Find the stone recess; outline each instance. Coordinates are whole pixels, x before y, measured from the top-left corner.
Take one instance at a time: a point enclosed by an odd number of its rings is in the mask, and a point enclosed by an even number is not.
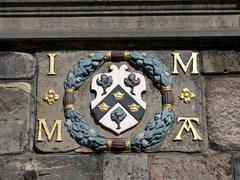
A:
[[[0,79],[30,79],[34,76],[36,67],[36,61],[32,55],[31,54],[15,52],[4,52],[0,53]]]
[[[227,154],[209,155],[205,156],[187,155],[175,155],[177,154],[171,155],[160,155],[154,156],[151,162],[150,169],[150,180],[177,180],[175,179],[194,180],[232,180],[231,170],[231,166],[230,159],[231,161],[231,156]]]
[[[209,137],[209,141],[212,147],[221,150],[240,150],[240,120],[239,122],[240,112],[239,110],[240,106],[240,77],[236,76],[220,76],[218,77],[207,77],[206,106],[207,104],[207,120]]]
[[[137,154],[139,155],[133,154],[129,155],[125,154],[119,155],[109,154],[105,154],[104,156],[103,171],[103,179],[106,180],[129,180],[127,179],[147,180],[148,178],[148,159],[147,155],[143,154]]]
[[[12,83],[0,84],[0,114],[0,154],[20,153],[24,151],[24,150],[27,145],[28,140],[27,135],[29,129],[30,107],[30,100],[31,86],[27,83],[23,83],[19,82],[17,83]]]
[[[203,51],[202,54],[202,60],[203,58],[202,65],[202,73],[223,73],[236,72],[240,72],[240,62],[239,60],[240,56],[240,52],[238,51],[219,51],[214,50],[210,51]]]
[[[12,157],[14,156],[2,157],[0,159],[0,166],[1,180],[16,180],[20,179],[31,180],[35,179],[48,180],[67,180],[65,179],[74,180],[97,180],[101,179],[102,165],[102,157],[95,155],[80,155],[74,156],[70,155],[64,156],[66,155],[57,155],[55,156],[51,155],[49,156],[44,155],[40,156]]]

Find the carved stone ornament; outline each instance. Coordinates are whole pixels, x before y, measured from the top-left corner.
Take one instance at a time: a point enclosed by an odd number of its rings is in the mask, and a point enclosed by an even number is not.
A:
[[[189,104],[195,96],[196,95],[192,93],[188,88],[184,88],[181,92],[179,96],[180,100],[182,100],[184,103]]]
[[[160,142],[165,136],[173,121],[174,117],[173,107],[174,101],[172,89],[172,79],[166,68],[157,57],[138,52],[96,52],[86,57],[82,58],[70,68],[67,79],[64,83],[65,92],[64,99],[64,113],[66,121],[65,123],[72,138],[81,145],[86,146],[96,151],[103,151],[107,150],[114,151],[118,151],[129,150],[137,152],[143,151],[144,149]],[[156,88],[161,89],[162,99],[162,107],[148,123],[143,130],[130,139],[107,139],[99,135],[92,127],[88,125],[84,118],[79,111],[74,110],[75,97],[74,93],[79,89],[86,79],[106,61],[121,61],[126,60],[130,65],[143,72],[155,84]],[[132,73],[127,71],[127,65],[123,65],[118,69],[114,64],[109,67],[112,71],[108,73],[98,74],[93,77],[91,88],[97,92],[96,97],[91,103],[91,108],[96,120],[109,129],[117,134],[119,134],[136,125],[143,116],[147,104],[141,99],[141,93],[146,90],[146,85],[144,77],[137,73]]]
[[[50,105],[54,104],[56,100],[57,101],[59,99],[59,95],[57,95],[53,89],[50,89],[43,97],[42,99],[48,103]]]

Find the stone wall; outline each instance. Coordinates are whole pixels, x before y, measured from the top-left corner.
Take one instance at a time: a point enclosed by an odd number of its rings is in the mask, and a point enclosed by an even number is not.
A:
[[[40,1],[35,4],[30,1],[16,1],[0,2],[0,46],[2,50],[0,54],[0,166],[0,179],[5,180],[31,179],[46,180],[64,179],[97,180],[119,180],[132,179],[173,180],[177,179],[192,180],[200,180],[204,179],[215,180],[240,179],[240,109],[240,55],[239,46],[240,28],[239,1],[232,1],[228,3],[212,1],[199,1],[192,4],[186,1],[156,1],[151,3],[124,1],[122,5],[114,1],[108,4],[104,0],[102,5],[94,1],[94,7],[80,1],[73,1],[67,7],[63,0],[54,6],[51,1]],[[159,57],[172,72],[173,66],[172,52],[180,52],[183,59],[188,60],[190,52],[199,52],[199,65],[200,75],[195,76],[190,74],[173,75],[176,104],[176,118],[186,114],[201,117],[201,127],[195,126],[204,141],[192,141],[192,135],[186,133],[182,142],[172,141],[181,126],[175,120],[172,127],[163,141],[142,153],[125,152],[117,154],[112,152],[96,153],[87,148],[81,147],[63,129],[63,142],[48,141],[40,142],[36,141],[37,127],[37,119],[43,116],[49,120],[49,127],[55,117],[64,120],[61,98],[55,106],[46,106],[42,100],[42,96],[50,87],[54,87],[59,93],[61,97],[64,91],[62,85],[70,65],[80,58],[98,50],[140,50]],[[197,96],[194,102],[189,106],[182,105],[177,96],[181,88],[186,86],[191,87]],[[57,53],[60,63],[56,63],[57,76],[53,77],[46,76],[48,64],[48,53]],[[90,96],[86,92],[89,85],[86,81],[86,87],[79,91],[78,97]],[[149,89],[152,94],[156,93],[153,86],[149,82]],[[101,133],[108,137],[112,136],[96,126]],[[85,104],[78,101],[80,109],[84,109]],[[153,96],[148,96],[145,100],[154,101]],[[136,132],[132,129],[126,136],[130,136]],[[143,121],[138,130],[145,126],[146,121]],[[86,108],[83,113],[88,113]],[[152,116],[150,110],[148,116]],[[7,4],[8,8],[4,9]]]

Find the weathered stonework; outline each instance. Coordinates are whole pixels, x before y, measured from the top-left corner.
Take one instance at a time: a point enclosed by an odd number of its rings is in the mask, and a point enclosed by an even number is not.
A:
[[[33,156],[27,156],[17,157],[13,156],[3,157],[0,158],[0,167],[1,179],[4,180],[22,179],[27,180],[41,179],[42,180],[51,180],[56,179],[63,180],[67,179],[76,180],[98,180],[102,176],[101,172],[102,170],[101,166],[102,162],[102,158],[98,155],[55,155],[49,155],[47,156],[43,155],[37,156],[31,155]]]
[[[210,35],[214,36],[218,32],[217,36],[232,36],[240,32],[234,30],[239,28],[239,14],[231,14],[226,16],[210,15],[212,16],[206,15],[199,16],[195,15],[189,16],[180,15],[150,16],[105,16],[105,18],[95,16],[61,17],[48,17],[47,19],[38,17],[28,18],[19,18],[15,17],[7,18],[0,18],[2,26],[0,33],[2,38],[7,38],[6,35],[10,38],[43,38],[43,37],[64,39],[64,37],[73,38],[100,38],[129,37],[151,38],[158,37],[166,38],[177,37],[199,37],[201,34],[203,38]],[[26,27],[28,31],[25,31]]]
[[[34,76],[36,68],[36,61],[32,55],[31,54],[15,52],[1,52],[0,55],[0,64],[1,62],[0,71],[0,79],[30,79]]]
[[[206,92],[207,117],[208,131],[209,135],[209,139],[211,147],[222,150],[240,150],[240,123],[239,119],[240,113],[239,109],[240,105],[239,101],[240,93],[239,88],[240,90],[240,78],[237,76],[221,76],[217,77],[207,77]]]
[[[0,154],[9,154],[22,153],[28,146],[28,134],[29,130],[30,110],[30,100],[31,88],[30,84],[21,82],[12,82],[10,83],[1,83],[0,86],[0,116]]]
[[[148,179],[148,159],[147,155],[143,154],[129,154],[116,155],[108,153],[104,155],[103,170],[103,179],[106,180],[122,180],[131,179],[144,180]]]
[[[153,180],[160,180],[158,179],[167,180],[183,179],[186,180],[200,180],[204,179],[215,180],[232,180],[231,167],[231,156],[228,154],[211,154],[202,156],[200,155],[194,155],[170,154],[165,155],[158,155],[154,156],[150,164],[150,178]]]
[[[0,61],[0,180],[133,180],[240,180],[240,174],[240,78],[240,53],[239,49],[240,35],[240,4],[238,0],[225,1],[207,0],[113,0],[1,0],[0,6]],[[173,68],[173,52],[179,52],[182,60],[186,64],[192,52],[198,52],[198,65],[199,75],[191,75],[191,65],[185,75],[178,64],[179,75],[173,75],[173,87],[175,102],[175,121],[161,142],[138,153],[128,151],[118,154],[111,152],[96,153],[86,147],[82,147],[71,138],[64,124],[63,106],[64,82],[70,67],[80,58],[98,50],[110,51],[140,51],[159,57],[172,74]],[[80,110],[87,122],[102,136],[109,138],[131,138],[138,132],[143,130],[147,123],[162,106],[160,91],[156,89],[151,81],[147,78],[147,91],[142,97],[147,103],[147,109],[143,118],[137,126],[118,136],[104,129],[95,122],[90,113],[89,105],[96,95],[90,91],[91,76],[75,94],[76,98],[75,110]],[[49,142],[42,130],[43,140],[37,141],[38,135],[38,119],[46,119],[47,126],[51,132],[55,120],[61,120],[63,142],[56,142],[56,133]],[[177,123],[177,117],[190,117],[199,118],[199,124],[192,122],[203,141],[193,141],[193,134],[184,130],[182,134],[182,141],[173,141],[184,121]],[[178,96],[183,88],[188,88],[195,96],[189,104],[185,104]],[[42,99],[50,89],[54,89],[59,98],[52,106]],[[49,60],[48,53],[56,53],[55,62],[55,68],[56,76],[48,76]],[[111,62],[107,62],[97,71],[93,75],[107,71]],[[114,141],[113,146],[130,146],[124,141]],[[124,63],[118,61],[117,66]],[[130,67],[130,71],[138,71]]]
[[[216,50],[213,50],[209,51],[203,51],[202,54],[202,59],[204,59],[204,61],[202,61],[203,65],[202,69],[202,73],[227,73],[240,72],[240,63],[239,59],[240,57],[240,53],[239,51],[227,50],[229,51],[222,50],[224,51]]]

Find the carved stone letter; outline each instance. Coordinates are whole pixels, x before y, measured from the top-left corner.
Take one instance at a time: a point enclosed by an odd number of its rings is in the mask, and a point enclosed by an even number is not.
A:
[[[174,69],[172,74],[179,74],[177,67],[178,63],[179,64],[185,74],[187,71],[187,70],[191,63],[192,61],[192,73],[190,74],[199,74],[197,66],[197,61],[198,53],[193,52],[191,56],[186,65],[183,62],[179,54],[180,53],[173,53],[174,61]]]
[[[199,126],[199,118],[193,117],[188,118],[186,117],[179,117],[177,121],[177,122],[184,121],[184,124],[183,122],[182,126],[177,135],[174,139],[175,140],[180,140],[181,142],[182,138],[182,134],[183,130],[187,130],[185,131],[188,132],[191,130],[191,131],[193,135],[193,140],[198,140],[202,141],[203,139],[200,137],[192,123],[192,121],[195,121]]]
[[[56,54],[48,54],[49,58],[49,68],[48,75],[56,75],[55,70],[55,66],[54,68],[55,62],[55,58]]]
[[[50,132],[48,127],[46,123],[46,119],[38,119],[39,123],[38,124],[38,132],[37,141],[43,141],[42,133],[42,129],[43,129],[47,136],[48,141],[51,141],[54,133],[56,131],[57,135],[56,133],[56,140],[57,142],[61,142],[62,141],[62,137],[61,130],[62,132],[61,125],[61,120],[55,120],[55,122],[51,131],[52,132]]]

